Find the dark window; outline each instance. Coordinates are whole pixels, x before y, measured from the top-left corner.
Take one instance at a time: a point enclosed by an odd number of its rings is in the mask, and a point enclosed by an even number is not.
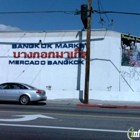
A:
[[[29,89],[23,85],[19,84],[17,85],[21,88],[19,89]]]
[[[7,84],[1,84],[0,87],[0,89],[10,89],[10,86]]]
[[[26,86],[30,88],[31,89],[37,89],[37,88],[27,84],[23,84]]]
[[[14,84],[10,85],[11,89],[20,89],[20,88],[17,84]]]
[[[29,89],[23,85],[14,83],[5,83],[7,84],[2,84],[0,85],[0,89]]]
[[[11,89],[28,89],[26,87],[20,84],[12,84],[10,85]]]

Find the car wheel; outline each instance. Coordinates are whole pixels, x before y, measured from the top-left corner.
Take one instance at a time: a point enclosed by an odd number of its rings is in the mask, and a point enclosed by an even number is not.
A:
[[[20,97],[20,102],[23,106],[24,105],[28,104],[30,100],[28,96],[26,95],[24,95]]]

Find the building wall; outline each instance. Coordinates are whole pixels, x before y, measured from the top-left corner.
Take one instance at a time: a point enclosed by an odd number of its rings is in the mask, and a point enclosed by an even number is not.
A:
[[[120,38],[116,37],[114,37],[106,36],[104,40],[102,41],[93,42],[91,48],[91,55],[92,53],[91,60],[91,83],[91,87],[94,89],[92,90],[101,91],[109,91],[107,90],[119,91],[120,86],[119,81],[120,60]]]
[[[76,98],[83,99],[84,97],[85,64],[86,40],[86,31],[59,31],[57,32],[4,32],[0,32],[0,66],[0,82],[18,82],[27,83],[45,90],[49,99],[68,98]],[[91,50],[90,73],[90,80],[89,95],[90,99],[105,100],[124,100],[129,101],[131,96],[128,98],[125,96],[127,91],[133,92],[128,84],[129,81],[123,75],[123,80],[121,70],[125,70],[126,71],[130,69],[129,67],[121,67],[121,57],[122,53],[121,46],[121,34],[115,32],[103,30],[99,31],[96,31],[92,31],[91,36]],[[130,81],[134,83],[130,85],[135,89],[136,88],[136,92],[139,91],[139,84],[135,84],[134,81]],[[82,56],[79,56],[76,52],[79,45],[81,48]],[[56,53],[63,54],[63,58],[57,58]],[[33,52],[39,52],[40,56],[35,55],[35,59],[33,56]],[[45,55],[41,55],[41,51],[47,53],[46,58],[42,58],[41,56],[45,57]],[[51,54],[49,59],[49,52],[55,53],[55,57]],[[68,56],[68,51],[70,55],[76,55],[76,57]],[[137,92],[136,96],[137,100],[140,98]],[[24,53],[30,55],[25,57]],[[21,55],[18,58],[18,52]],[[32,58],[26,58],[30,56]],[[40,39],[42,41],[39,43]],[[28,46],[30,48],[25,48]]]

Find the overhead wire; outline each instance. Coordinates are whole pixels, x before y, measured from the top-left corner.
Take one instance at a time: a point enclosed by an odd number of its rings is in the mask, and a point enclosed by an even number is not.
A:
[[[35,77],[32,81],[31,83],[32,85],[37,78],[43,69],[44,69],[45,65],[43,65],[38,72]],[[45,32],[45,35],[42,43],[45,43],[45,39],[47,35],[47,32]],[[54,2],[53,5],[53,7],[55,3],[56,4],[55,0]],[[51,5],[51,7],[52,7],[52,6]],[[53,50],[54,50],[54,49],[53,48]]]
[[[114,14],[120,14],[133,15],[140,15],[140,13],[138,13],[126,12],[112,11],[104,11],[94,10],[95,13],[102,14],[107,14],[105,13]]]
[[[99,23],[103,24],[102,25],[102,28],[104,26],[104,22],[105,22],[100,13],[99,12],[100,19]],[[100,12],[100,0],[98,0],[98,9]]]
[[[98,0],[99,2],[99,4],[102,9],[103,12],[104,10],[100,0]],[[106,13],[105,14],[105,15],[108,20],[109,22],[110,20]],[[100,9],[100,11],[101,11],[101,10]],[[101,15],[101,14],[100,13],[100,15]]]
[[[44,13],[45,14],[58,13],[71,14],[75,14],[75,11],[24,11],[18,12],[14,11],[16,12],[0,12],[0,14],[40,14]],[[93,10],[94,13],[103,14],[108,14],[106,13],[113,14],[120,14],[135,15],[140,15],[140,13],[127,12],[117,11],[104,11],[102,8],[102,12],[99,8],[98,10]],[[101,3],[100,4],[101,6]],[[79,11],[78,12],[79,14]]]
[[[98,1],[98,9],[100,12],[100,7],[99,0]],[[101,14],[99,12],[100,19],[101,21]]]
[[[52,13],[60,13],[69,14],[73,14],[76,12],[74,11],[24,11],[18,12],[14,11],[16,12],[0,12],[0,14],[41,14],[45,13],[43,14]]]
[[[98,1],[98,9],[100,12],[100,7],[99,0]]]
[[[101,17],[101,10],[102,8],[102,12],[104,12],[104,9],[102,5],[101,0],[98,0],[98,9],[100,17]],[[113,28],[114,20],[112,19],[110,20],[107,14],[108,13],[104,13],[104,15],[105,15],[107,19],[109,24],[108,25],[108,26],[112,26]],[[100,22],[102,23],[102,26],[104,22],[105,22],[103,18],[102,17]],[[100,8],[101,6],[101,9]]]
[[[25,74],[25,71],[32,65],[28,65],[17,77],[15,80],[17,80],[24,72]],[[43,65],[43,66],[39,71],[31,83],[32,84],[35,80],[44,67],[46,65]],[[33,26],[31,26],[32,29],[34,25],[35,27],[35,24],[45,15],[43,15],[37,19]],[[28,32],[24,33],[25,34],[21,37],[19,39],[17,42],[18,43],[27,33]],[[50,7],[55,6],[53,5],[57,3],[55,0],[54,2]],[[27,13],[38,13],[36,12],[38,11],[34,11],[30,12],[26,12]],[[45,31],[45,34],[43,42],[44,42],[47,34]],[[43,13],[44,12],[39,12],[38,10],[39,13]],[[19,13],[19,12],[14,12],[15,13]],[[25,13],[24,12],[20,12],[21,13]],[[6,14],[6,13],[5,12],[5,14]]]

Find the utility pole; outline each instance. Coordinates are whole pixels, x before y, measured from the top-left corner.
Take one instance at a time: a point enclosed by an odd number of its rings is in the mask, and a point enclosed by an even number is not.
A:
[[[87,104],[88,104],[89,96],[89,84],[90,70],[90,45],[91,31],[91,21],[92,7],[92,0],[88,0],[88,10],[87,25],[87,38],[86,53],[86,59],[85,74],[85,86],[84,99],[84,103]]]

